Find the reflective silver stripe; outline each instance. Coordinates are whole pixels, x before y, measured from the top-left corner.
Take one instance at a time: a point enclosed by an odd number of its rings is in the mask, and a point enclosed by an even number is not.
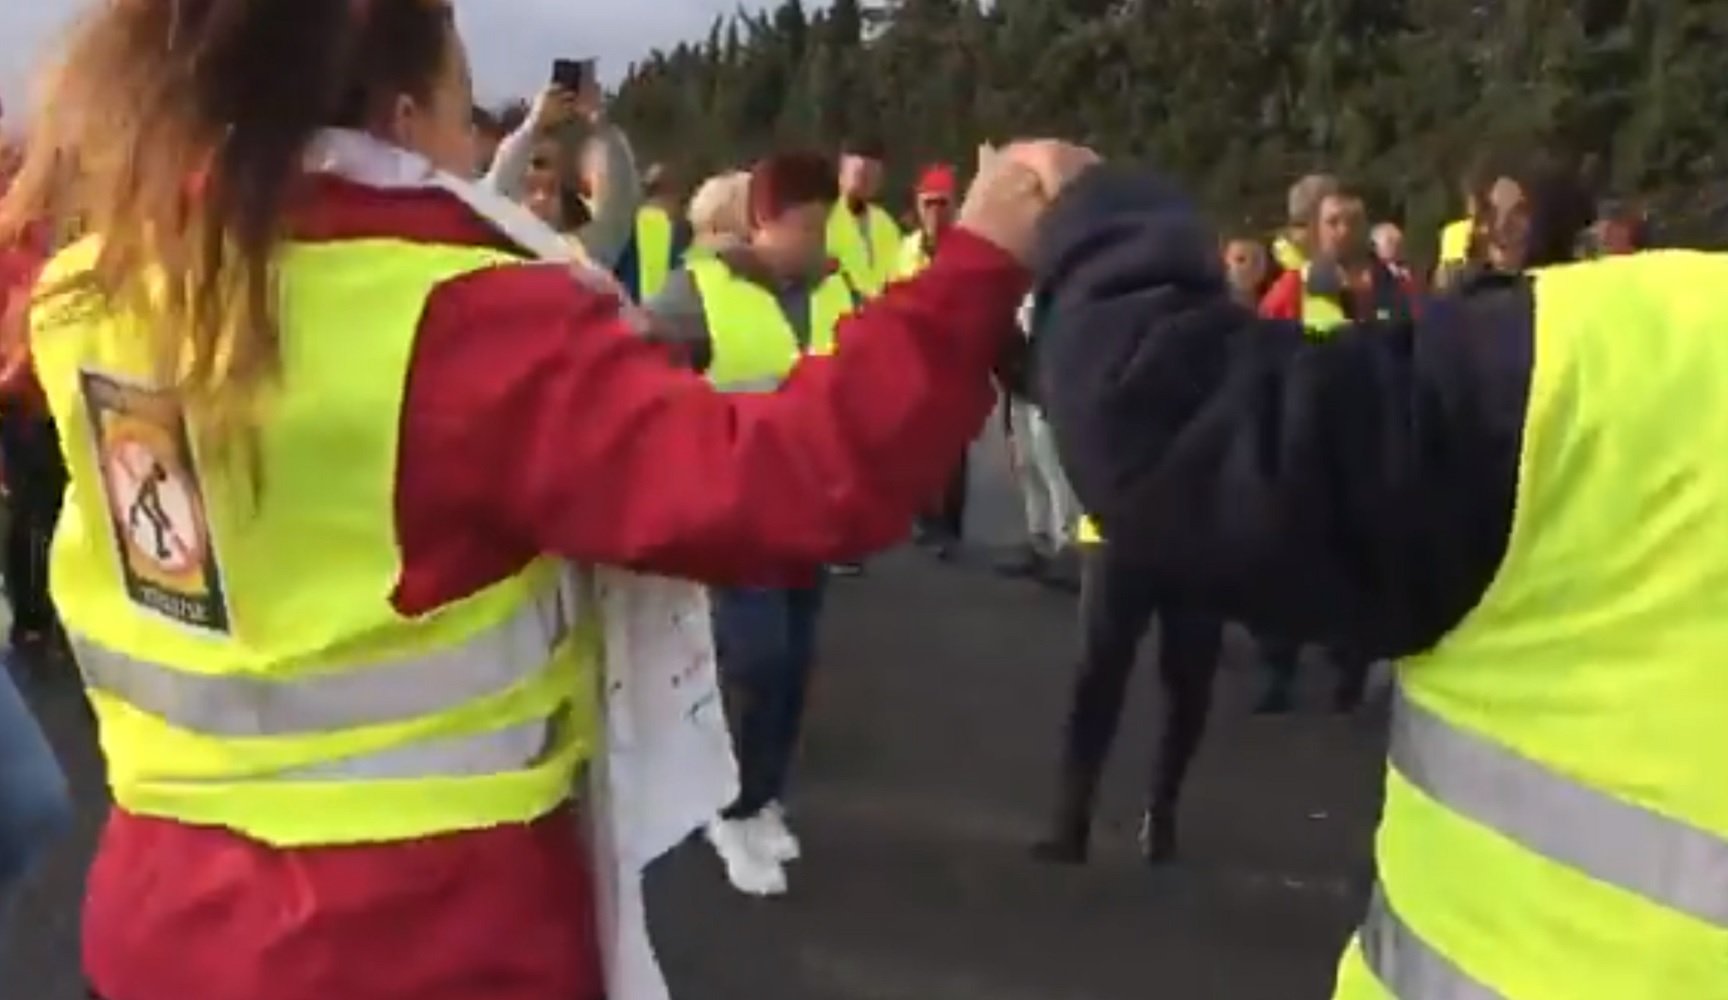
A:
[[[408,720],[444,711],[504,691],[547,665],[549,652],[568,631],[567,615],[556,590],[526,605],[507,620],[453,648],[373,664],[352,666],[323,675],[276,680],[253,677],[198,675],[122,654],[75,635],[72,644],[87,685],[184,730],[219,737],[278,736],[321,733]]]
[[[273,774],[271,780],[340,781],[483,776],[523,770],[540,762],[550,743],[551,725],[547,720],[535,720],[491,732],[417,742],[366,755],[331,761]]]
[[[1390,761],[1406,780],[1452,810],[1494,830],[1537,854],[1666,907],[1728,929],[1728,839],[1603,793],[1491,741],[1453,725],[1399,692],[1392,732]]]
[[[724,393],[770,393],[776,391],[783,382],[783,378],[776,376],[766,376],[757,378],[735,380],[723,383],[715,383],[715,388]]]
[[[1471,978],[1411,930],[1391,907],[1381,886],[1377,884],[1374,889],[1359,940],[1365,962],[1384,987],[1398,1000],[1503,1000],[1502,995]]]

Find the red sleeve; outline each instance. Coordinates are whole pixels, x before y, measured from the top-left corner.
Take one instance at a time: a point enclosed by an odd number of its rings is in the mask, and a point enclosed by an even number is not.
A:
[[[0,401],[43,404],[42,395],[29,359],[27,327],[30,292],[44,262],[43,255],[37,246],[22,246],[0,251]]]
[[[1268,291],[1262,301],[1259,310],[1261,317],[1271,319],[1300,321],[1302,317],[1302,274],[1300,270],[1290,270],[1281,274]]]
[[[976,236],[956,235],[925,273],[864,306],[843,325],[843,358],[806,358],[776,394],[727,396],[716,392],[700,376],[668,364],[662,351],[634,334],[612,299],[579,287],[561,267],[511,266],[465,276],[435,290],[423,319],[407,389],[399,484],[400,538],[405,555],[457,529],[477,531],[476,550],[540,552],[712,582],[782,583],[822,563],[859,556],[899,540],[922,501],[936,492],[993,407],[991,368],[1029,280],[1011,257]],[[449,596],[417,592],[406,572],[396,602],[405,610],[437,605]]]
[[[1401,287],[1412,316],[1420,318],[1422,314],[1422,299],[1425,292],[1423,282],[1417,277],[1413,271],[1406,271],[1398,277]]]

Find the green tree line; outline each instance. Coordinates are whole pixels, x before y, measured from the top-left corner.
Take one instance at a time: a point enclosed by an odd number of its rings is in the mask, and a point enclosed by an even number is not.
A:
[[[1082,139],[1113,157],[1144,159],[1181,178],[1229,226],[1276,226],[1290,180],[1312,169],[1336,171],[1366,191],[1377,215],[1405,220],[1415,234],[1428,234],[1459,212],[1458,177],[1487,151],[1542,142],[1582,157],[1604,191],[1641,196],[1696,230],[1728,203],[1728,187],[1715,183],[1728,165],[1728,4],[1718,0],[994,0],[841,0],[820,6],[785,0],[774,10],[719,18],[705,37],[653,54],[630,68],[613,107],[643,154],[694,178],[784,147],[833,149],[847,137],[877,136],[889,150],[891,190],[901,196],[920,164],[939,159],[967,165],[978,142],[1034,133]]]

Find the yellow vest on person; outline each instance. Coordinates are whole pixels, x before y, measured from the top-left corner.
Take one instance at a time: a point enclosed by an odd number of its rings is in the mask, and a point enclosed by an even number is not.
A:
[[[536,819],[564,801],[595,737],[598,632],[586,623],[573,629],[552,560],[535,561],[514,576],[419,618],[404,618],[389,602],[402,568],[393,511],[404,389],[417,327],[429,293],[443,281],[512,260],[490,250],[377,241],[285,246],[280,256],[281,374],[258,433],[256,478],[198,448],[198,418],[185,416],[172,394],[150,389],[154,367],[136,321],[45,300],[32,317],[35,366],[61,431],[71,476],[52,554],[52,590],[90,691],[115,801],[129,812],[229,830],[282,847],[394,841]],[[95,245],[85,240],[51,262],[43,287],[89,266]]]
[[[838,263],[859,294],[867,298],[877,296],[895,276],[903,237],[900,228],[885,211],[873,204],[866,207],[864,227],[860,226],[857,218],[842,200],[833,206],[827,226],[827,251]]]
[[[1440,264],[1461,264],[1467,261],[1475,222],[1471,218],[1467,217],[1450,222],[1442,229],[1440,241]]]
[[[925,250],[923,233],[915,232],[902,239],[894,277],[898,280],[908,279],[916,275],[929,266],[932,257]]]
[[[1302,324],[1311,336],[1320,339],[1328,337],[1339,327],[1351,320],[1335,296],[1315,294],[1309,289],[1312,264],[1305,264],[1301,270],[1303,290],[1302,305]],[[1401,291],[1383,282],[1376,276],[1376,288],[1375,319],[1390,319],[1399,312],[1402,305],[1397,299]]]
[[[1671,251],[1538,271],[1534,360],[1514,515],[1505,561],[1478,607],[1433,649],[1400,665],[1383,817],[1376,841],[1377,886],[1365,925],[1342,961],[1336,1000],[1444,1000],[1502,997],[1518,1000],[1720,1000],[1728,997],[1728,687],[1728,424],[1728,307],[1713,290],[1728,286],[1728,256]]]
[[[673,218],[663,207],[651,204],[638,209],[635,225],[638,296],[638,301],[646,302],[662,290],[671,271],[675,229]]]
[[[1308,262],[1307,254],[1293,241],[1287,235],[1281,234],[1274,239],[1272,247],[1273,256],[1279,267],[1286,271],[1297,270],[1306,266]]]
[[[711,359],[707,374],[714,386],[728,392],[767,392],[776,389],[804,354],[827,355],[835,351],[837,328],[841,319],[855,308],[854,296],[845,278],[840,273],[829,274],[810,295],[809,338],[807,349],[801,349],[796,333],[775,296],[755,282],[737,275],[721,258],[711,257],[688,262],[687,268],[701,297],[711,345]]]

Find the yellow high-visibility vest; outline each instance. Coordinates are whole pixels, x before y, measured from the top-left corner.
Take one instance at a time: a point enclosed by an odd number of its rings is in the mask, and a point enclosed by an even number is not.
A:
[[[866,207],[864,218],[868,236],[868,243],[855,215],[842,200],[833,207],[827,227],[827,247],[829,255],[839,262],[842,270],[858,293],[867,298],[877,296],[895,276],[903,235],[898,226],[884,210],[873,204]]]
[[[856,307],[853,292],[840,273],[829,274],[810,296],[809,341],[807,349],[801,349],[794,329],[773,294],[755,282],[737,276],[721,258],[711,257],[688,262],[687,268],[696,285],[703,307],[711,344],[711,359],[707,374],[714,386],[729,392],[764,392],[776,389],[804,353],[822,355],[834,353],[839,322]]]
[[[1467,261],[1474,228],[1474,221],[1467,216],[1446,225],[1441,231],[1439,264],[1461,264]]]
[[[1447,1000],[1495,996],[1523,1000],[1721,1000],[1728,997],[1728,676],[1722,658],[1728,644],[1728,394],[1728,307],[1714,291],[1728,285],[1728,255],[1672,252],[1615,258],[1536,272],[1534,358],[1512,526],[1505,558],[1479,605],[1429,652],[1400,664],[1383,816],[1376,841],[1377,885],[1366,922],[1342,962],[1337,1000]]]
[[[513,259],[485,249],[378,241],[286,245],[280,254],[281,373],[257,433],[257,476],[201,450],[199,415],[182,411],[173,393],[152,388],[155,367],[138,322],[91,304],[43,300],[33,314],[32,348],[36,368],[62,435],[71,478],[52,550],[52,587],[94,705],[114,800],[128,812],[232,830],[267,844],[287,847],[394,841],[536,819],[565,801],[595,736],[598,637],[586,614],[573,629],[555,563],[544,559],[462,600],[415,619],[398,614],[389,600],[402,569],[394,512],[403,398],[416,331],[428,297],[439,283]],[[51,261],[42,288],[89,267],[96,250],[88,239]]]
[[[671,216],[664,208],[649,203],[637,212],[635,227],[638,301],[646,302],[661,291],[672,269],[675,227]]]
[[[1304,268],[1309,263],[1307,255],[1297,244],[1286,235],[1281,234],[1273,240],[1272,250],[1274,259],[1281,269],[1288,271]]]
[[[1337,328],[1348,323],[1349,319],[1340,303],[1332,296],[1310,293],[1310,275],[1313,264],[1303,265],[1301,272],[1303,286],[1302,309],[1302,324],[1311,336],[1318,339],[1329,337]],[[1392,319],[1404,306],[1398,299],[1399,293],[1395,287],[1377,281],[1374,319]]]
[[[901,244],[894,276],[896,280],[905,280],[915,276],[930,265],[931,257],[925,248],[925,240],[922,232],[915,232],[905,237]]]

